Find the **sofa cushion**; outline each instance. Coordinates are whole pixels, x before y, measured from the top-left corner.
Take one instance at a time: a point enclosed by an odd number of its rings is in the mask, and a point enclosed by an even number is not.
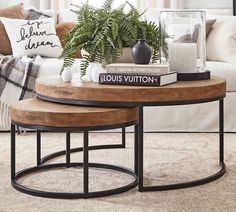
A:
[[[23,4],[17,4],[17,5],[5,8],[1,8],[0,11],[0,17],[3,17],[15,19],[24,19],[24,11]],[[12,51],[10,41],[7,34],[4,26],[0,20],[0,54],[8,55],[12,54]]]
[[[208,37],[208,36],[211,31],[213,26],[216,21],[216,19],[209,19],[207,20],[206,21],[206,37]]]
[[[220,62],[211,61],[207,61],[206,64],[206,69],[211,71],[211,75],[219,76],[225,79],[226,79],[226,91],[231,92],[236,92],[236,65],[230,63]]]
[[[57,35],[59,38],[61,42],[63,48],[64,46],[64,39],[66,34],[76,26],[76,23],[74,22],[65,22],[63,23],[57,24],[56,27],[56,31]],[[76,58],[80,58],[82,57],[80,51],[79,51],[75,57]]]
[[[225,62],[236,64],[236,26],[235,21],[236,23],[236,17],[232,16],[216,16],[217,20],[214,25],[212,30],[207,39],[207,43],[206,47],[207,51],[207,60]]]
[[[59,57],[62,51],[62,49],[60,41],[56,34],[54,22],[52,18],[36,20],[26,20],[2,18],[1,19],[6,29],[8,35],[10,39],[14,57],[20,57],[25,55],[30,56],[39,55],[49,57]]]
[[[61,71],[63,63],[63,60],[55,58],[41,58],[40,65],[39,73],[39,77],[42,77],[52,75],[59,75]],[[71,68],[73,72],[73,73],[77,73],[77,75],[80,75],[80,65],[81,59],[75,59],[75,61],[72,67]]]

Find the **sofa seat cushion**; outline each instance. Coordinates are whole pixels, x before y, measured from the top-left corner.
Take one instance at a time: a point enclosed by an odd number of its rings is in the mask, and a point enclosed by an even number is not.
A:
[[[37,77],[42,77],[52,75],[58,75],[60,74],[63,63],[63,60],[60,60],[56,58],[42,58],[40,62],[39,76]],[[75,59],[75,61],[72,67],[71,67],[74,73],[80,73],[80,63],[81,59]]]
[[[222,62],[208,61],[206,63],[206,69],[211,71],[211,75],[219,76],[225,79],[226,79],[226,91],[235,92],[236,90],[236,65],[234,64]]]

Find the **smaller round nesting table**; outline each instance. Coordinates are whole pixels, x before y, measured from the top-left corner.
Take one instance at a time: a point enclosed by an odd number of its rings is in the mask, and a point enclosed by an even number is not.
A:
[[[107,148],[103,146],[89,146],[89,131],[105,130],[137,125],[138,115],[138,108],[134,107],[124,108],[118,108],[86,107],[72,106],[53,103],[37,99],[22,100],[17,104],[11,107],[11,180],[13,187],[22,192],[37,196],[56,198],[85,198],[98,197],[121,193],[129,190],[137,186],[137,168],[133,170],[127,168],[109,164],[93,163],[89,163],[89,159],[88,154],[89,150],[98,149],[103,149]],[[29,174],[35,173],[39,171],[47,171],[48,169],[63,168],[69,168],[72,167],[83,167],[83,193],[55,192],[40,190],[27,187],[19,183],[19,179]],[[37,130],[37,166],[35,166],[16,172],[16,168],[15,131],[15,126],[24,128]],[[60,163],[45,165],[41,158],[41,141],[40,132],[42,131],[59,132],[66,132],[66,163]],[[108,170],[112,170],[130,175],[133,177],[133,181],[126,185],[108,190],[97,191],[89,192],[89,167]],[[83,163],[71,163],[70,156],[71,151],[70,146],[70,132],[79,132],[83,131],[83,147],[79,150],[83,150]],[[138,139],[135,136],[134,167],[137,167],[137,153],[138,155],[137,145]]]

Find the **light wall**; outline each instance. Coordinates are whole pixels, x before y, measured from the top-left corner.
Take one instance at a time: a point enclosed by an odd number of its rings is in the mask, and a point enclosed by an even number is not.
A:
[[[144,8],[156,6],[159,7],[164,7],[181,8],[202,8],[227,9],[232,8],[232,1],[234,0],[155,0],[150,0],[150,2],[147,0],[137,0],[138,5],[142,3]],[[26,7],[30,7],[30,4],[35,6],[40,9],[39,3],[43,5],[44,8],[48,8],[52,5],[46,5],[50,3],[56,4],[59,2],[66,2],[66,0],[0,0],[0,7],[3,7],[16,4],[17,3],[23,2]],[[74,2],[79,2],[82,0],[71,0]],[[102,0],[96,0],[99,1],[104,1]],[[117,0],[115,0],[116,3]]]
[[[0,7],[5,7],[16,4],[21,2],[23,1],[17,0],[11,0],[3,1],[5,0],[0,0]]]
[[[32,6],[38,9],[42,9],[40,10],[47,9],[55,9],[53,10],[64,9],[70,7],[70,3],[76,4],[78,5],[82,3],[84,3],[88,0],[0,0],[0,8],[2,7],[6,7],[12,5],[23,2],[26,8],[28,8]],[[90,0],[89,3],[95,6],[100,6],[103,4],[105,0]],[[116,7],[120,5],[126,1],[127,0],[115,0],[113,5]],[[139,0],[129,0],[129,2],[135,6],[137,6],[137,3]],[[154,5],[154,2],[157,0],[150,0]],[[140,0],[141,1],[147,2],[149,1]],[[148,5],[146,6],[151,6],[149,5]]]
[[[196,9],[232,9],[233,5],[233,0],[156,0],[156,3],[157,7],[162,8],[167,8],[180,9],[184,8],[189,9],[195,8]],[[142,2],[140,1],[149,2],[146,0],[138,0],[138,1]]]
[[[233,4],[233,0],[182,0],[182,5],[183,3],[184,8],[201,8],[218,9],[227,9],[232,8]]]

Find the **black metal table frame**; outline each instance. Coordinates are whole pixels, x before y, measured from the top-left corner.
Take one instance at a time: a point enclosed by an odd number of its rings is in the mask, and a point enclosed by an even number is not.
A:
[[[177,101],[155,102],[118,102],[96,101],[80,100],[60,99],[37,94],[37,97],[44,100],[58,103],[76,105],[91,106],[114,107],[139,107],[139,116],[138,135],[136,135],[138,138],[138,178],[139,190],[140,192],[147,191],[159,191],[166,190],[179,189],[201,185],[215,180],[219,178],[225,174],[226,170],[226,166],[224,162],[224,96],[219,96],[212,98],[191,100]],[[164,106],[185,105],[198,104],[212,102],[214,101],[219,101],[219,165],[220,167],[219,171],[209,176],[200,179],[184,182],[174,184],[162,185],[154,185],[144,186],[143,177],[144,173],[143,172],[143,162],[144,158],[143,156],[144,148],[143,141],[144,143],[143,134],[144,134],[143,127],[143,108],[146,106]]]
[[[19,123],[12,121],[11,126],[11,182],[13,187],[18,190],[24,193],[36,196],[52,198],[61,198],[65,199],[82,198],[90,198],[101,197],[120,193],[125,192],[137,186],[138,184],[138,163],[137,165],[138,157],[138,140],[137,136],[138,126],[137,122],[130,122],[121,124],[106,126],[79,128],[75,128],[53,127],[44,126],[28,125]],[[54,192],[35,189],[27,187],[19,183],[18,180],[23,177],[29,174],[44,170],[47,170],[55,168],[69,168],[71,167],[83,167],[83,192]],[[125,134],[124,130],[126,127],[134,125],[135,132],[134,141],[134,170],[119,166],[115,165],[99,163],[89,163],[89,150],[93,150],[115,148],[125,148]],[[24,128],[37,130],[37,140],[36,150],[37,166],[30,167],[17,172],[16,171],[16,126]],[[132,182],[126,185],[106,190],[97,191],[89,192],[89,167],[105,169],[112,170],[124,173],[130,175],[134,178]],[[54,153],[41,158],[41,131],[60,132],[66,132],[66,150]],[[89,132],[93,131],[115,129],[118,128],[122,128],[122,144],[99,145],[95,146],[89,146]],[[70,133],[75,132],[80,132],[83,131],[83,147],[79,148],[71,149],[70,146]],[[77,163],[72,163],[70,157],[70,153],[79,151],[83,151],[83,162]],[[66,155],[66,163],[57,163],[45,165],[44,164],[46,161],[64,154]]]

